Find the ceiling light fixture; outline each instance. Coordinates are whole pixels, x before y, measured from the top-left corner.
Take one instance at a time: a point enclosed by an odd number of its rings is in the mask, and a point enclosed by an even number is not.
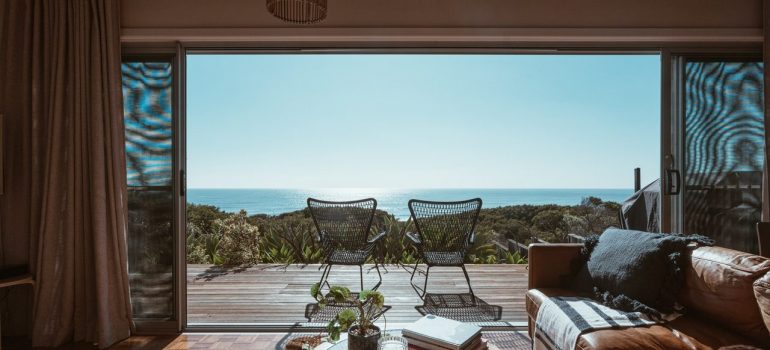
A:
[[[299,24],[310,24],[319,22],[327,17],[327,0],[266,0],[266,5],[269,12],[274,16],[284,21]]]

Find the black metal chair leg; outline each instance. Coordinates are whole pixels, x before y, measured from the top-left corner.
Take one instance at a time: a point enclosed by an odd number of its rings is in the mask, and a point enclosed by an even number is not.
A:
[[[359,265],[360,279],[360,291],[363,291],[364,289],[363,282],[363,278],[362,265]]]
[[[470,281],[469,276],[466,269],[464,265],[461,265],[462,270],[464,274],[466,281],[468,285],[469,291],[472,298],[473,304],[474,305],[476,304],[476,300],[475,295],[472,289]]]
[[[382,278],[379,267],[377,262],[375,262],[375,267],[378,273],[378,283],[371,289],[373,290],[377,290],[382,283]]]
[[[430,265],[425,265],[427,266],[426,268],[424,284],[422,288],[421,288],[414,284],[413,280],[415,273],[416,275],[418,264],[419,266],[419,261],[415,265],[412,275],[410,279],[410,283],[413,288],[417,293],[419,298],[424,301],[426,299],[424,299],[427,293],[427,286],[430,268]]]
[[[377,270],[378,274],[378,283],[373,287],[369,290],[377,290],[382,283],[382,278],[378,263],[375,262],[375,269]],[[362,265],[359,265],[360,275],[360,280],[361,290],[362,292],[364,287],[363,278]]]
[[[410,280],[410,284],[414,285],[413,284],[412,282],[414,277],[417,270],[418,264],[419,266],[419,260],[415,265],[414,269],[413,267],[413,272],[412,272]]]
[[[423,287],[422,290],[418,286],[414,284],[413,279],[418,270],[419,262],[418,260],[413,270],[410,280],[410,284],[415,291],[417,293],[421,300],[424,300],[424,297],[426,293],[426,287]],[[427,272],[426,270],[426,275],[425,286],[427,286]]]
[[[328,282],[328,278],[331,268],[331,264],[327,264],[322,274],[321,279],[319,282],[319,292],[323,287],[325,285],[329,288],[331,287],[330,286]]]

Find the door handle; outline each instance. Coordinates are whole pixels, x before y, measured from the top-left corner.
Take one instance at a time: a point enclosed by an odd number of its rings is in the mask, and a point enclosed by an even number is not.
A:
[[[666,194],[671,195],[679,195],[681,190],[681,174],[679,170],[671,169],[666,169]]]
[[[179,189],[180,196],[185,196],[186,194],[187,181],[186,180],[186,174],[185,170],[180,170],[179,173],[179,179],[180,191]]]

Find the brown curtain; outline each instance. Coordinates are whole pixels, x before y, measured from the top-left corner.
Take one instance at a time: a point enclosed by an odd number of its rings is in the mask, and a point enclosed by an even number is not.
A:
[[[97,342],[103,348],[129,336],[131,322],[127,271],[125,162],[120,71],[119,0],[0,0],[0,113],[5,113],[5,194],[0,197],[0,210],[3,263],[28,263],[37,280],[33,296],[9,295],[8,311],[16,321],[31,314],[31,323],[12,322],[30,329],[34,346],[54,346],[73,341]]]

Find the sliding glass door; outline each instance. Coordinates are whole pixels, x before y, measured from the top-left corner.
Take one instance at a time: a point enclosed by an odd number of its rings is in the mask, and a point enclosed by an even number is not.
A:
[[[680,232],[702,234],[715,238],[717,245],[754,253],[758,251],[755,229],[755,224],[760,220],[762,172],[764,163],[763,65],[761,61],[750,58],[680,57],[677,62],[678,94],[680,107],[676,116],[677,159],[681,170],[681,179],[673,173],[668,177],[669,185],[676,187],[676,182],[681,181],[681,191],[676,200],[679,214],[676,221]]]
[[[123,90],[129,225],[128,234],[130,291],[133,316],[140,328],[143,321],[156,323],[155,330],[158,323],[168,323],[173,325],[176,318],[175,305],[175,281],[174,266],[175,248],[174,197],[175,193],[174,160],[174,65],[171,57],[126,57],[122,65],[122,78]]]

